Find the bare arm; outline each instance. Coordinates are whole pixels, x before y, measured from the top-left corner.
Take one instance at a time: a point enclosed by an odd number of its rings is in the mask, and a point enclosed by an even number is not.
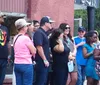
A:
[[[93,54],[93,52],[87,53],[87,50],[84,46],[83,48],[83,52],[84,58],[87,58]]]
[[[33,44],[28,44],[27,46],[29,49],[32,55],[35,57],[34,55],[36,54],[36,49]]]
[[[75,43],[74,46],[73,56],[76,56],[77,49],[76,48]]]
[[[47,60],[43,50],[42,46],[38,46],[36,47],[38,51],[38,53],[42,59],[46,67],[50,66],[49,65],[49,64],[48,60]]]
[[[84,42],[80,42],[80,43],[76,45],[76,49],[77,48],[80,46],[84,45],[86,43]]]
[[[38,46],[36,47],[37,49],[39,54],[42,59],[43,60],[47,60],[44,53],[42,46]]]
[[[100,49],[94,49],[93,55],[94,53],[94,59],[99,60],[100,60]]]
[[[62,41],[60,40],[58,40],[58,44],[54,47],[54,51],[59,52],[63,52],[64,50],[64,46]]]

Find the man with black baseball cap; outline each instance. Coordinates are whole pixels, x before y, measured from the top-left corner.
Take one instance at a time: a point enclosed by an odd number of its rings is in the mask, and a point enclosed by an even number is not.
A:
[[[48,71],[50,58],[49,49],[49,42],[48,38],[47,33],[48,30],[52,29],[52,26],[51,25],[54,21],[48,16],[44,16],[40,21],[40,28],[36,31],[34,35],[34,40],[33,38],[34,42],[34,46],[35,45],[37,49],[36,58],[36,80],[35,85],[45,85],[47,80]]]
[[[45,16],[41,19],[40,24],[41,25],[42,25],[46,23],[52,23],[56,21],[52,20],[49,16]]]

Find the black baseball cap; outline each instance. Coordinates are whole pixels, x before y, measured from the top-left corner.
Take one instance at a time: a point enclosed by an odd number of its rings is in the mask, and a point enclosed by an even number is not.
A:
[[[52,23],[56,21],[52,20],[49,16],[45,16],[41,18],[43,19],[40,20],[40,25],[47,23]]]
[[[78,28],[78,32],[82,31],[86,31],[86,29],[82,26]]]

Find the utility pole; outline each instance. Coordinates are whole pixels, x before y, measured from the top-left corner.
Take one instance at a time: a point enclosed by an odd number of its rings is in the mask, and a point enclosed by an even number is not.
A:
[[[94,30],[95,26],[94,28],[95,22],[95,8],[97,8],[99,1],[100,0],[81,0],[82,4],[86,5],[87,7],[87,13],[88,17],[87,15],[88,19],[88,31]]]
[[[94,30],[95,20],[95,7],[89,6],[87,6],[87,10],[88,20],[88,31]]]

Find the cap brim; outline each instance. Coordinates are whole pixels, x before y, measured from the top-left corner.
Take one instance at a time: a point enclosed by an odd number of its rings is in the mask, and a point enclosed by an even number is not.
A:
[[[68,28],[70,28],[70,26],[68,25],[65,26]]]
[[[80,33],[82,31],[83,32],[86,30],[78,30]]]
[[[26,26],[31,25],[31,23],[26,23],[25,27]]]
[[[56,22],[53,20],[48,21],[51,23]]]

